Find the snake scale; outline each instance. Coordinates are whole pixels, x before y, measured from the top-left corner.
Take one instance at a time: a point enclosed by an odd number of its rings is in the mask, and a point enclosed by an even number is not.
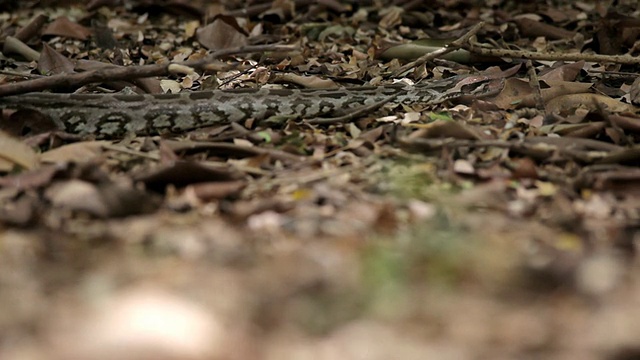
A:
[[[177,133],[197,128],[244,121],[249,119],[262,120],[274,115],[295,116],[305,119],[343,112],[355,111],[359,108],[387,100],[395,104],[418,104],[431,105],[466,95],[477,97],[491,92],[490,80],[484,77],[456,77],[428,81],[414,86],[404,85],[360,86],[329,89],[243,89],[200,91],[171,94],[79,94],[33,93],[0,97],[0,108],[35,110],[49,117],[57,127],[70,133],[95,136],[101,138],[122,136],[128,133],[143,135],[166,133]]]

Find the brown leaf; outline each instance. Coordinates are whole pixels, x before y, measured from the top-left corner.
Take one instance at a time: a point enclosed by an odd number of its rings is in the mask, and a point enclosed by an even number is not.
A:
[[[629,112],[632,113],[638,109],[632,105],[628,104],[622,102],[603,95],[588,93],[583,93],[581,94],[563,95],[555,98],[546,104],[546,109],[547,113],[552,113],[559,114],[562,116],[575,113],[576,109],[581,108],[585,108],[590,111],[596,112],[603,108],[607,111],[617,113]]]
[[[45,36],[61,36],[81,40],[87,40],[91,34],[91,30],[83,26],[73,22],[66,17],[62,16],[57,18],[50,24],[45,28],[42,35]]]
[[[46,165],[34,170],[23,172],[19,174],[0,177],[0,186],[6,188],[12,188],[20,190],[32,189],[41,187],[50,183],[53,178],[63,170],[59,166]]]
[[[337,88],[339,87],[333,80],[329,79],[324,79],[320,77],[316,76],[301,76],[296,74],[290,73],[285,73],[277,76],[277,80],[284,82],[288,82],[303,86],[303,87],[313,89],[326,89]]]
[[[535,161],[529,157],[522,158],[516,159],[508,165],[512,171],[512,177],[515,179],[520,179],[527,178],[538,179],[538,172]]]
[[[565,64],[552,68],[547,71],[543,71],[539,76],[539,80],[544,81],[550,84],[553,83],[573,81],[575,80],[577,76],[585,65],[585,61],[578,61],[574,63]]]
[[[520,18],[514,20],[523,35],[534,38],[541,36],[549,39],[560,40],[560,39],[571,40],[577,33],[570,31],[548,24],[526,18]]]
[[[527,82],[516,78],[509,78],[505,80],[503,88],[500,93],[491,99],[491,102],[502,109],[508,109],[516,107],[521,102],[523,98],[532,94],[532,90]]]
[[[0,125],[0,129],[14,136],[21,137],[29,135],[35,135],[44,133],[48,133],[52,131],[59,130],[56,124],[46,115],[35,110],[27,109],[20,109],[20,110],[13,112],[9,117],[8,121],[3,121]]]
[[[493,98],[492,102],[502,109],[510,109],[522,107],[535,107],[536,104],[535,95],[529,83],[521,79],[515,78],[510,78],[505,81],[504,87],[501,92]],[[545,102],[562,95],[581,93],[588,91],[594,84],[587,83],[560,81],[548,81],[549,88],[541,89],[541,94],[542,98]]]
[[[86,163],[92,161],[103,153],[103,145],[111,144],[111,141],[84,141],[65,145],[45,152],[41,156],[41,161],[45,163]]]
[[[42,28],[48,20],[47,16],[43,14],[39,14],[32,18],[28,24],[20,29],[15,35],[15,38],[23,42],[27,42],[31,39],[36,37],[40,32]]]
[[[223,199],[228,197],[235,196],[246,186],[246,181],[237,180],[239,181],[230,181],[208,182],[189,185],[188,188],[191,188],[197,197],[204,202],[209,202],[215,200]]]
[[[248,39],[246,32],[241,28],[233,17],[223,15],[219,15],[214,18],[212,23],[202,28],[197,30],[197,40],[206,48],[210,50],[218,50],[242,46],[248,43],[247,39]]]
[[[41,74],[46,74],[75,73],[74,68],[75,66],[73,62],[61,54],[57,52],[46,43],[44,43],[42,52],[38,61],[38,69]]]

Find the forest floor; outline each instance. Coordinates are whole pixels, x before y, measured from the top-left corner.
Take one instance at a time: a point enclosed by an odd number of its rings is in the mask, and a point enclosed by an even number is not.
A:
[[[277,117],[198,129],[182,133],[100,139],[52,130],[41,114],[4,109],[0,148],[0,359],[638,359],[640,355],[640,263],[634,255],[640,240],[640,149],[639,82],[640,14],[636,1],[395,1],[393,5],[375,1],[223,1],[216,6],[204,1],[142,1],[94,0],[87,3],[55,1],[0,2],[0,95],[14,84],[66,73],[69,80],[49,87],[58,92],[118,92],[159,93],[221,88],[321,88],[387,84],[397,80],[418,84],[468,74],[495,90],[487,94],[451,99],[436,105],[390,103],[329,124],[314,124],[307,119]],[[221,58],[206,69],[135,79],[72,80],[108,64],[127,67],[201,60],[214,51],[246,49]],[[456,39],[457,51],[400,68]],[[464,80],[444,92],[468,91]],[[289,52],[274,45],[290,45]],[[259,45],[266,51],[248,51]]]

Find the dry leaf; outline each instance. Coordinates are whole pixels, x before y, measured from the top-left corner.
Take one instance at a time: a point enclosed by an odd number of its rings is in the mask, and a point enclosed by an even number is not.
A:
[[[87,28],[71,21],[66,17],[62,16],[59,17],[46,27],[41,35],[48,36],[46,35],[55,36],[61,36],[81,40],[87,40],[92,32]]]
[[[247,44],[247,34],[237,23],[234,17],[218,15],[211,24],[197,30],[197,40],[206,48],[210,50],[218,50],[243,46]]]
[[[581,94],[563,95],[555,98],[547,103],[545,108],[548,113],[554,113],[562,115],[567,115],[575,113],[575,110],[579,108],[585,108],[591,111],[596,112],[602,109],[609,112],[619,113],[630,112],[632,113],[638,110],[633,105],[627,104],[603,95],[588,93]]]
[[[30,170],[33,169],[39,165],[39,155],[31,148],[18,139],[13,137],[5,132],[0,131],[0,159],[6,161],[11,168],[18,166],[24,169]]]
[[[92,161],[103,153],[103,145],[111,144],[111,141],[84,141],[65,145],[42,153],[41,160],[44,163],[75,163],[80,164]]]
[[[74,70],[75,64],[70,60],[54,50],[48,44],[44,43],[42,52],[38,61],[38,69],[41,74],[55,74],[66,73],[70,74],[75,72]]]
[[[324,79],[317,76],[302,76],[295,74],[290,73],[286,73],[277,76],[277,80],[285,82],[290,82],[295,84],[300,85],[306,88],[315,89],[324,89],[337,88],[339,87],[333,80],[329,79]]]

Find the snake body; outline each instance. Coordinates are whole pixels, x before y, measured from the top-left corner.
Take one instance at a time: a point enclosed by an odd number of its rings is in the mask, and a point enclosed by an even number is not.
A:
[[[176,133],[196,128],[227,124],[251,119],[262,120],[274,115],[295,116],[306,119],[341,112],[348,112],[358,108],[391,99],[392,103],[432,105],[463,95],[481,95],[488,92],[486,85],[488,80],[468,80],[469,78],[452,77],[446,79],[434,80],[413,86],[405,85],[361,86],[332,89],[246,89],[199,91],[174,94],[77,94],[31,93],[4,97],[0,98],[0,108],[35,110],[48,116],[61,130],[82,135],[92,135],[103,138],[121,136],[128,133],[143,135],[171,132]]]

